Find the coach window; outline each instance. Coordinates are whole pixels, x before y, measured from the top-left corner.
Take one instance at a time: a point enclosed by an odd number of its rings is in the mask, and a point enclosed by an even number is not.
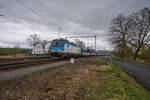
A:
[[[45,49],[45,46],[43,46],[43,49]]]

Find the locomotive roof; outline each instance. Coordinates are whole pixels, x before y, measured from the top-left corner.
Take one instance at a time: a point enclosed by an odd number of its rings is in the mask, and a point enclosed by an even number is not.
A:
[[[70,42],[66,39],[61,38],[59,39],[55,39],[51,41],[65,41]]]

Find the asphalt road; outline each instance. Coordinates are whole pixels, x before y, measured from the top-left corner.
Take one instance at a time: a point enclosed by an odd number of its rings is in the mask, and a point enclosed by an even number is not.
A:
[[[139,63],[131,62],[121,60],[109,57],[106,57],[103,59],[108,60],[112,60],[112,62],[122,69],[122,70],[126,72],[130,75],[139,83],[147,90],[150,92],[150,65],[143,64]]]

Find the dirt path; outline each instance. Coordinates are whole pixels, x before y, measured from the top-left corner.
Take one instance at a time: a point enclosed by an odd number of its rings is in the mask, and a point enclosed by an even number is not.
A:
[[[149,91],[150,91],[150,66],[145,64],[138,63],[125,61],[113,58],[112,61],[112,62],[122,69],[123,70],[132,76],[133,76],[134,79],[138,82],[146,89]]]

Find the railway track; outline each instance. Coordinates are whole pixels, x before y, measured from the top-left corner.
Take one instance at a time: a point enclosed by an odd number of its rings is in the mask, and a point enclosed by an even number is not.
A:
[[[0,58],[0,63],[6,62],[15,61],[26,60],[33,59],[31,60],[36,59],[40,59],[51,58],[51,56],[34,56],[30,57],[26,57],[12,58]]]
[[[11,70],[20,68],[27,67],[31,66],[36,65],[47,63],[56,62],[62,60],[64,60],[56,57],[52,57],[46,58],[48,57],[44,58],[32,59],[23,59],[10,61],[0,62],[0,71]]]
[[[30,58],[26,59],[28,58],[15,59],[11,60],[13,58],[9,59],[0,59],[0,72],[8,70],[12,70],[22,68],[29,67],[35,65],[43,64],[56,62],[61,61],[67,60],[68,59],[72,57],[62,58],[64,57],[60,58],[62,57],[52,57],[48,56],[50,57],[39,57],[35,58],[37,57]],[[75,58],[79,58],[81,57],[77,57]]]

